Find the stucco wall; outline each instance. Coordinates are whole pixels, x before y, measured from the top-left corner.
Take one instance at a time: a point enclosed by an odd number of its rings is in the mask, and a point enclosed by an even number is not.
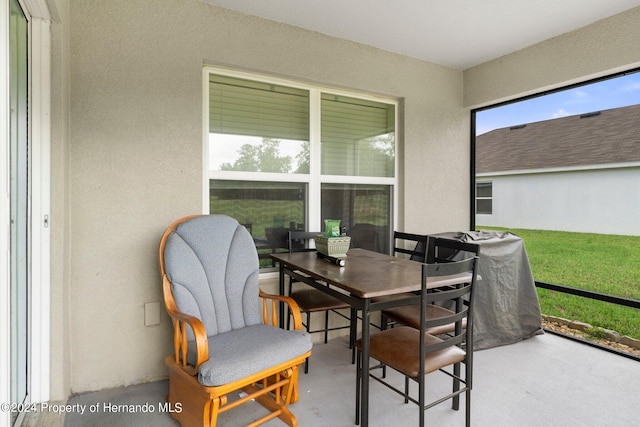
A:
[[[488,105],[556,88],[640,66],[640,7],[597,22],[593,24],[466,70],[464,74],[464,105],[471,108]]]
[[[161,301],[157,259],[158,238],[166,226],[177,217],[202,210],[202,65],[221,65],[398,97],[401,101],[402,176],[400,228],[409,231],[437,232],[469,227],[469,114],[463,106],[483,105],[640,64],[640,8],[622,15],[471,69],[464,72],[464,101],[462,72],[207,5],[194,0],[55,0],[62,15],[52,38],[54,81],[62,86],[54,90],[52,122],[52,257],[52,328],[52,372],[52,399],[66,398],[67,394],[151,380],[167,375],[161,358],[170,351],[170,326],[164,313],[160,327],[144,327],[143,318],[145,302]]]
[[[515,175],[483,176],[481,181],[491,181],[493,185],[493,213],[489,215],[477,215],[477,225],[528,229],[549,230],[626,235],[640,235],[640,167],[629,168],[602,169]]]
[[[53,308],[53,315],[67,316],[69,351],[57,350],[52,361],[53,370],[70,360],[70,393],[158,379],[167,374],[162,358],[170,352],[170,324],[163,312],[161,326],[144,327],[144,302],[161,301],[157,256],[158,239],[169,222],[183,215],[202,211],[202,107],[203,97],[202,68],[204,64],[221,65],[397,97],[401,99],[403,114],[400,125],[404,146],[402,171],[407,204],[399,226],[409,231],[434,232],[468,227],[469,114],[462,106],[462,72],[188,0],[69,0],[70,19],[60,25],[68,27],[70,46],[68,61],[68,139],[54,144],[68,150],[68,164],[61,160],[54,163],[53,178],[66,199],[68,213],[59,207],[68,224],[68,252],[51,256],[68,270],[68,280],[62,272],[60,288],[68,292],[68,300]],[[54,46],[54,60],[64,63],[67,59],[58,46]],[[56,132],[57,138],[66,138],[64,132]]]
[[[50,256],[51,260],[50,279],[50,335],[50,396],[51,400],[65,400],[70,391],[71,364],[68,301],[70,297],[69,274],[69,240],[69,183],[68,179],[69,161],[69,57],[70,50],[69,41],[69,26],[60,23],[69,21],[69,4],[65,1],[57,4],[59,21],[51,24],[51,57],[51,122],[52,126],[50,156],[51,182],[51,233]]]

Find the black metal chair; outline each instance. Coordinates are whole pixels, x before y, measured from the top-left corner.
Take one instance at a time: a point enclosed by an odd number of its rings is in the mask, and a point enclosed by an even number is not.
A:
[[[368,375],[404,397],[406,403],[412,401],[420,406],[420,427],[424,426],[426,409],[450,399],[454,410],[459,410],[459,395],[465,393],[466,425],[470,426],[470,405],[473,371],[473,306],[477,272],[478,256],[464,260],[446,263],[430,264],[423,264],[422,273],[422,290],[416,298],[419,302],[420,312],[420,329],[400,326],[372,334],[370,338],[370,357],[380,362],[380,366],[375,367],[369,372],[362,372],[362,340],[358,340],[354,343],[357,350],[356,423],[359,424],[362,375]],[[453,390],[441,398],[427,404],[425,379],[426,375],[437,371],[441,371],[453,378]],[[427,278],[465,273],[471,273],[470,282],[433,292],[427,289]],[[404,375],[404,390],[393,384],[383,376],[374,374],[377,367],[389,367]],[[454,308],[449,316],[436,319],[428,319],[427,314],[428,305],[450,303]],[[445,324],[455,324],[454,333],[438,337],[426,331]],[[417,399],[409,393],[409,379],[418,382],[418,394]],[[463,329],[462,322],[467,317],[467,327]],[[461,371],[461,363],[465,365],[464,376]]]
[[[425,262],[427,253],[428,235],[417,234],[394,231],[394,241],[393,256],[401,256],[400,253],[412,260],[420,262]]]
[[[402,256],[418,262],[425,262],[428,240],[428,235],[424,235],[397,231],[394,231],[393,242],[393,255],[398,257]],[[373,302],[387,301],[393,299],[404,298],[408,294],[401,294],[389,297],[373,298]],[[381,330],[387,329],[388,320],[382,311],[380,325],[373,325]],[[356,321],[357,317],[354,308],[351,315],[354,320],[352,323],[351,337],[355,337],[357,326]],[[352,363],[355,363],[355,348],[353,348],[352,359]]]
[[[294,289],[294,283],[298,283],[290,277],[288,293],[291,298],[297,302],[301,312],[306,314],[306,322],[302,322],[308,333],[324,333],[324,343],[327,343],[329,331],[349,328],[350,326],[329,327],[329,312],[332,311],[338,315],[350,321],[350,317],[338,311],[344,309],[349,309],[350,305],[317,289],[315,289],[307,285],[301,284]],[[316,250],[310,247],[310,241],[314,239],[320,232],[289,231],[288,238],[288,242],[289,252],[314,251]],[[321,329],[311,330],[311,314],[316,312],[324,312],[324,328]],[[305,373],[308,373],[308,369],[309,359],[305,363]]]
[[[426,261],[429,236],[420,234],[410,233],[395,231],[393,240],[394,242],[393,255],[398,257],[403,256],[415,261],[423,263]],[[381,314],[381,320],[380,329],[382,330],[387,329],[387,327],[389,320],[385,315],[385,310]],[[387,298],[385,299],[396,299],[407,296],[403,294]],[[381,299],[375,299],[373,300],[379,302]]]
[[[436,263],[446,263],[451,262],[455,259],[461,259],[473,256],[479,256],[480,249],[480,245],[472,243],[462,242],[457,240],[439,237],[429,236],[426,254],[426,262],[431,264]],[[386,320],[381,324],[384,330],[388,324],[398,323],[418,329],[421,327],[420,318],[420,305],[409,305],[386,310],[382,311],[382,318]],[[451,310],[446,307],[435,304],[433,304],[427,307],[427,317],[430,319],[436,319],[446,317],[451,315]],[[432,328],[426,332],[434,335],[438,335],[453,332],[455,325],[452,323],[448,324],[444,323]],[[466,319],[463,319],[463,328],[466,328]]]

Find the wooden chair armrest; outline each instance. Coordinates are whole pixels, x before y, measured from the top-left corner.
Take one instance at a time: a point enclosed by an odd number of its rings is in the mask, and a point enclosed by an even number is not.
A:
[[[199,366],[203,363],[208,360],[208,340],[205,328],[201,320],[196,317],[189,315],[178,310],[171,289],[171,284],[166,274],[163,277],[163,290],[166,310],[171,318],[174,328],[174,350],[176,363],[182,362],[183,369],[193,375],[197,374]],[[187,364],[188,342],[187,328],[190,327],[194,335],[196,350],[196,361],[195,365],[191,366]]]
[[[272,294],[268,294],[260,290],[258,295],[262,298],[263,318],[263,322],[268,325],[270,322],[273,327],[284,327],[284,325],[279,325],[279,322],[277,314],[277,302],[282,302],[286,303],[293,318],[293,328],[296,330],[302,330],[302,322],[301,313],[298,305],[295,300],[287,296]],[[268,301],[272,301],[269,306]]]

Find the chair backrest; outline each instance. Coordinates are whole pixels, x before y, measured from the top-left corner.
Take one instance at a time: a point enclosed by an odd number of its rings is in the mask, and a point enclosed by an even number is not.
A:
[[[460,346],[464,343],[467,352],[473,352],[473,306],[479,257],[475,256],[461,261],[455,261],[436,264],[423,264],[422,272],[421,317],[422,340],[427,330],[444,325],[455,324],[454,333],[443,337],[441,342],[424,346],[424,341],[422,341],[425,352],[431,352],[455,345]],[[444,288],[439,288],[437,292],[432,292],[431,289],[427,290],[427,282],[428,278],[461,274],[471,273],[470,280],[466,283]],[[433,304],[451,307],[451,315],[433,318],[427,316],[427,304]],[[463,319],[466,319],[466,328],[463,328]]]
[[[423,235],[394,231],[394,242],[393,255],[403,254],[408,255],[411,260],[421,262],[425,262],[427,246],[428,235]]]
[[[171,283],[172,291],[178,310],[201,319],[209,337],[215,335],[251,325],[262,323],[259,296],[258,276],[259,266],[257,251],[250,233],[233,218],[223,215],[204,215],[192,217],[174,226],[168,233],[164,247],[164,271]]]
[[[315,251],[315,248],[310,247],[310,241],[314,240],[317,235],[322,233],[318,232],[293,231],[289,231],[288,236],[288,244],[289,252]]]
[[[360,224],[356,224],[349,230],[348,235],[351,237],[350,248],[361,248],[377,252],[383,252],[384,246],[381,241],[382,232],[382,228],[371,224],[362,223]]]
[[[468,258],[474,256],[479,256],[480,252],[480,245],[473,243],[463,242],[458,240],[447,238],[432,236],[428,236],[428,240],[426,256],[426,262],[431,264],[436,263],[445,263]]]

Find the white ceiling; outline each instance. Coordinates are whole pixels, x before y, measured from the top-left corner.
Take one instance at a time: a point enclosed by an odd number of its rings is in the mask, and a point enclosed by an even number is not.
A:
[[[640,0],[200,0],[230,9],[394,52],[462,70],[573,30],[640,5]]]

